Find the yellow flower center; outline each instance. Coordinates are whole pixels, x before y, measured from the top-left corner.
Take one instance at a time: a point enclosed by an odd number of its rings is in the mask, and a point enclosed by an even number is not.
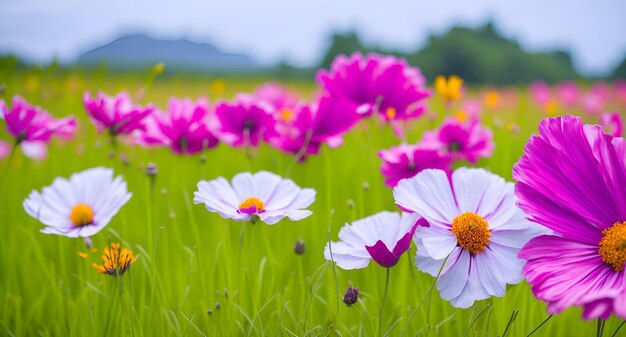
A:
[[[457,238],[458,245],[464,249],[468,250],[472,254],[484,251],[484,248],[488,245],[491,234],[489,230],[487,221],[481,217],[481,216],[471,212],[466,212],[453,219],[451,230]]]
[[[252,207],[254,205],[258,213],[263,210],[264,210],[264,203],[259,199],[255,197],[251,197],[246,199],[239,205],[239,209],[247,209]]]
[[[292,110],[287,108],[285,108],[280,111],[280,119],[284,122],[288,122],[292,121],[294,115]]]
[[[396,108],[392,107],[388,107],[385,112],[385,116],[390,120],[395,118],[397,114],[397,112]]]
[[[94,212],[90,206],[84,203],[80,203],[73,207],[70,215],[70,219],[75,226],[79,227],[89,225],[93,222]]]
[[[602,231],[603,237],[599,244],[599,253],[603,261],[613,267],[618,272],[622,270],[626,262],[626,221],[616,223],[611,227]]]

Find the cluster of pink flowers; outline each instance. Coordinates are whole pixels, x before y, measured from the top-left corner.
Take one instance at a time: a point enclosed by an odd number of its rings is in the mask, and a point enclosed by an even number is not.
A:
[[[305,160],[307,156],[317,154],[324,143],[333,148],[342,144],[342,136],[364,117],[377,115],[384,121],[404,120],[419,117],[426,111],[425,99],[431,94],[419,69],[408,65],[406,61],[395,57],[372,54],[366,56],[356,53],[349,57],[338,57],[333,63],[330,70],[320,70],[317,77],[320,88],[312,102],[306,102],[296,94],[276,83],[268,83],[261,86],[252,94],[238,94],[232,101],[221,101],[211,104],[204,97],[197,100],[171,98],[165,112],[151,104],[144,107],[133,103],[126,91],[112,97],[100,92],[94,98],[87,92],[84,97],[84,105],[92,121],[99,131],[107,131],[111,136],[130,135],[137,143],[147,146],[168,146],[176,153],[192,154],[214,147],[220,142],[236,147],[257,147],[263,142],[281,151],[294,155],[300,160]]]
[[[437,129],[424,132],[420,141],[416,144],[401,144],[386,150],[379,151],[379,155],[382,160],[381,172],[385,179],[385,184],[392,189],[401,179],[410,178],[425,169],[441,169],[449,173],[456,162],[465,161],[475,165],[480,158],[487,158],[491,156],[495,147],[492,130],[482,125],[477,112],[464,122],[457,117],[447,117]]]
[[[570,81],[564,81],[557,84],[554,88],[545,82],[541,81],[535,81],[529,87],[531,95],[535,103],[542,108],[549,114],[557,114],[562,110],[569,113],[578,110],[597,119],[600,125],[604,127],[607,132],[615,136],[621,136],[623,121],[619,114],[616,110],[626,104],[626,80],[617,80],[611,85],[605,82],[595,82],[586,90],[582,88],[574,82]]]
[[[12,145],[8,142],[0,141],[0,158],[4,158],[10,154],[12,146],[19,147],[26,156],[36,160],[43,160],[47,155],[47,145],[53,136],[57,136],[63,139],[67,139],[72,138],[76,131],[77,123],[73,116],[60,119],[53,118],[50,113],[39,107],[31,105],[21,97],[16,95],[12,100],[10,108],[4,101],[0,100],[0,118],[5,121],[7,133],[13,138]]]

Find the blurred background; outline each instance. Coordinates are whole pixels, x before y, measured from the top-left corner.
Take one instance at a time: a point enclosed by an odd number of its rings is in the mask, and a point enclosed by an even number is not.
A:
[[[552,0],[509,1],[491,0],[459,1],[410,1],[334,0],[302,1],[280,0],[184,1],[138,0],[129,1],[29,0],[0,0],[0,69],[51,66],[84,70],[97,69],[109,72],[143,70],[157,63],[165,63],[167,74],[197,74],[266,76],[278,79],[311,78],[318,67],[327,67],[337,54],[356,51],[390,53],[404,57],[412,64],[420,67],[430,81],[438,74],[457,74],[470,83],[491,85],[522,84],[538,79],[555,82],[567,79],[578,80],[626,78],[626,2],[621,0],[582,1]]]

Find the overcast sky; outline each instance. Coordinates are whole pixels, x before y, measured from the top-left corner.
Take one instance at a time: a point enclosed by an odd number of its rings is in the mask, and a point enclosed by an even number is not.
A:
[[[332,32],[356,30],[367,43],[402,50],[412,50],[423,45],[430,33],[441,34],[455,24],[470,26],[481,25],[491,18],[506,36],[517,38],[528,51],[551,50],[558,48],[571,51],[577,68],[585,74],[604,74],[611,71],[626,55],[626,0],[412,0],[239,0],[205,1],[148,0],[0,0],[0,52],[13,52],[32,60],[47,61],[55,56],[64,61],[74,60],[80,53],[107,42],[126,33],[146,33],[154,37],[169,38],[185,37],[198,42],[210,42],[227,51],[247,53],[264,63],[286,60],[297,65],[312,65],[318,62],[328,43],[328,37]]]

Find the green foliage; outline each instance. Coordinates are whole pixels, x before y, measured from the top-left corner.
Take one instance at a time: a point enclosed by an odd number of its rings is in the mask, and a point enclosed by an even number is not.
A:
[[[2,79],[7,85],[6,99],[17,93],[57,115],[75,114],[80,119],[79,132],[71,143],[54,141],[45,162],[33,162],[18,152],[10,166],[0,160],[0,174],[4,173],[0,202],[2,237],[0,245],[0,336],[374,336],[378,327],[378,312],[385,282],[385,270],[374,263],[362,270],[341,270],[324,261],[323,248],[330,237],[335,241],[341,225],[382,210],[396,210],[390,190],[384,186],[377,151],[399,143],[391,129],[372,119],[361,124],[346,137],[345,144],[336,149],[324,148],[321,154],[299,165],[292,158],[266,146],[254,151],[252,158],[243,150],[222,145],[205,153],[205,162],[198,156],[176,156],[166,149],[148,150],[120,142],[117,155],[110,159],[111,144],[89,122],[82,105],[83,90],[113,93],[126,89],[135,96],[146,79],[138,74],[82,73],[46,70],[19,72]],[[392,271],[382,324],[390,336],[500,336],[525,336],[546,319],[545,304],[533,298],[527,283],[509,286],[505,297],[481,301],[468,310],[455,309],[440,298],[436,289],[428,296],[434,278],[418,271],[412,261],[414,246]],[[42,225],[25,214],[21,203],[30,191],[50,184],[54,178],[99,165],[111,167],[124,177],[133,196],[106,229],[92,238],[99,251],[84,259],[76,254],[87,251],[82,241],[38,232]],[[285,220],[273,226],[226,221],[191,201],[199,179],[230,178],[237,172],[267,170],[283,175],[290,170],[290,178],[302,186],[318,190],[312,216],[295,224]],[[525,140],[535,131],[543,115],[533,108],[529,98],[523,94],[519,103],[497,111],[485,111],[484,123],[493,128],[497,146],[493,157],[478,164],[510,180],[512,166],[522,153]],[[177,75],[157,78],[144,100],[164,106],[169,95],[195,97],[205,95],[214,100],[251,90],[264,79],[224,78],[222,87],[213,85],[218,79],[197,75],[184,77]],[[111,241],[121,242],[140,257],[119,282],[111,276],[97,274],[90,262],[98,262],[103,246]],[[570,309],[546,322],[533,336],[579,337],[593,335],[596,323],[581,321],[581,309]],[[408,141],[416,142],[424,130],[436,127],[438,122],[423,118],[409,124]],[[348,308],[340,300],[349,283],[360,289],[360,301]],[[310,81],[286,83],[307,97],[317,88]],[[158,173],[153,189],[144,168],[149,161],[158,164]],[[607,321],[604,336],[609,336],[622,321],[613,318]],[[298,237],[306,242],[306,252],[300,256],[292,251]],[[432,110],[448,113],[441,100],[432,99]],[[520,125],[520,133],[512,133],[502,126],[509,122]],[[0,139],[9,139],[4,130],[0,130]],[[123,152],[128,159],[125,165],[120,159]]]
[[[500,36],[491,23],[483,27],[475,29],[456,27],[441,36],[431,36],[425,47],[414,53],[404,53],[376,50],[363,45],[355,34],[333,36],[331,45],[323,60],[321,66],[326,67],[337,54],[349,54],[354,51],[369,52],[379,52],[395,54],[405,57],[410,63],[421,68],[428,79],[432,80],[436,75],[443,74],[447,75],[455,74],[461,77],[468,83],[475,83],[496,85],[528,83],[536,79],[543,79],[549,82],[554,82],[566,79],[576,79],[580,77],[573,67],[569,56],[566,52],[560,51],[548,53],[530,53],[523,50],[518,43]]]
[[[625,56],[623,61],[617,66],[612,75],[612,78],[617,79],[617,78],[626,79],[626,56]]]

